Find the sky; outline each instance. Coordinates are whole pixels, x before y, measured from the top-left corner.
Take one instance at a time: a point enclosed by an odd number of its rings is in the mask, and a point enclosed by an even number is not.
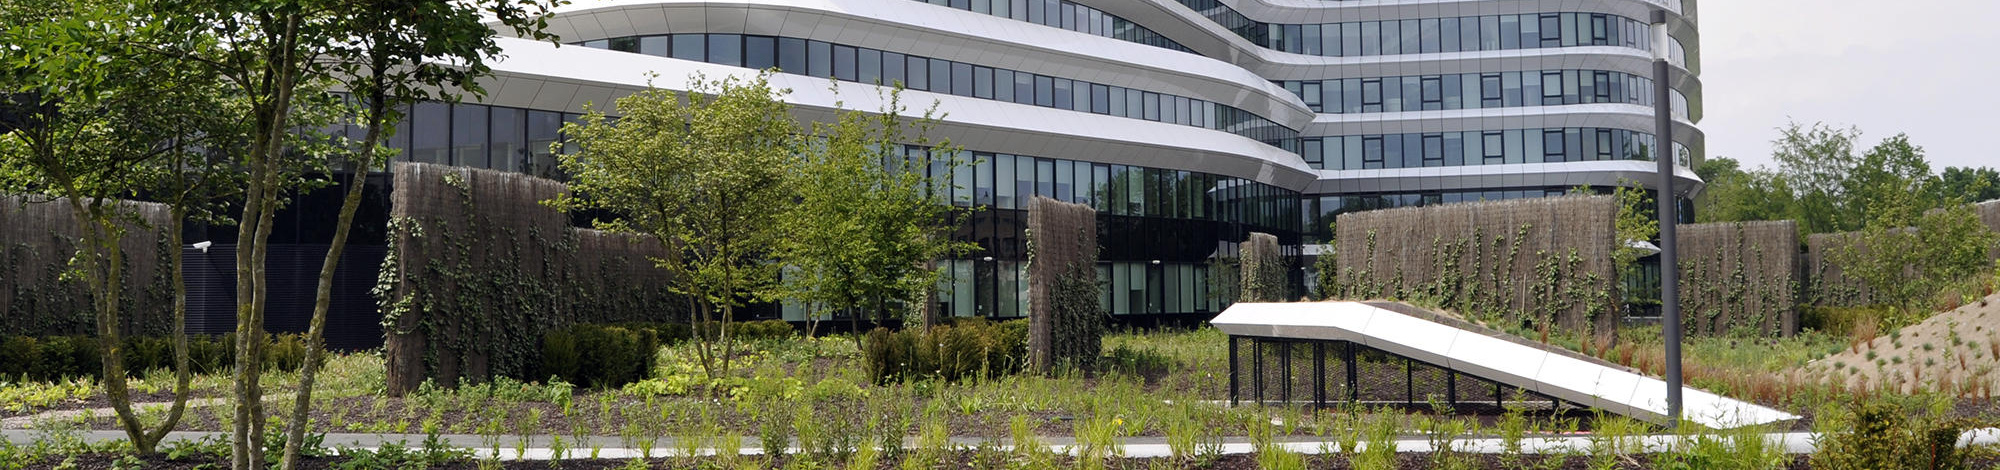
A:
[[[1704,0],[1699,4],[1704,116],[1698,126],[1707,136],[1707,156],[1736,158],[1747,166],[1771,165],[1771,142],[1788,122],[1823,122],[1863,130],[1857,153],[1901,132],[1924,149],[1936,172],[1947,166],[2000,166],[2000,23],[2000,0]]]

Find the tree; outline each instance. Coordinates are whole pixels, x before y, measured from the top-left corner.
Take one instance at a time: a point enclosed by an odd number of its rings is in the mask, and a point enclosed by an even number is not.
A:
[[[1838,129],[1819,122],[1807,127],[1794,123],[1780,130],[1780,138],[1774,141],[1773,157],[1779,164],[1778,170],[1792,190],[1796,204],[1796,215],[1804,233],[1825,233],[1858,230],[1865,223],[1848,201],[1846,179],[1862,161],[1854,153],[1855,140],[1860,136],[1859,128]]]
[[[1912,225],[1923,212],[1939,207],[1941,202],[1931,198],[1936,193],[1928,187],[1933,181],[1930,167],[1923,154],[1922,148],[1909,143],[1907,135],[1899,134],[1885,140],[1864,154],[1861,161],[1842,182],[1850,211],[1868,226],[1902,227]]]
[[[900,102],[900,89],[881,92],[886,103],[876,114],[841,110],[832,122],[813,122],[813,140],[789,169],[798,201],[782,219],[785,234],[776,256],[789,266],[783,285],[791,298],[832,311],[848,311],[853,331],[859,332],[862,307],[876,313],[879,324],[892,304],[919,305],[937,284],[939,272],[927,264],[933,260],[968,252],[978,245],[951,240],[949,234],[967,214],[953,206],[941,184],[949,184],[951,177],[926,174],[942,167],[963,171],[962,150],[946,142],[933,142],[925,135],[937,119],[934,106],[912,123],[903,115],[907,110]],[[820,315],[809,307],[808,318]]]
[[[482,16],[490,13],[517,34],[538,39],[552,38],[542,31],[554,2],[523,1],[518,4],[507,1],[452,2],[431,0],[374,0],[351,3],[352,11],[335,14],[342,20],[337,29],[355,34],[353,40],[336,44],[324,53],[334,64],[334,75],[355,98],[364,136],[359,142],[336,139],[349,180],[332,240],[318,276],[315,302],[306,340],[307,359],[302,367],[281,464],[283,470],[295,470],[306,433],[314,383],[325,354],[324,331],[331,300],[333,279],[364,193],[368,173],[383,166],[395,152],[383,146],[386,126],[401,118],[394,109],[428,99],[458,100],[457,91],[484,93],[473,79],[491,73],[485,61],[501,52]]]
[[[697,305],[695,333],[703,369],[711,378],[728,374],[730,362],[728,326],[735,308],[751,300],[770,299],[776,291],[777,265],[763,261],[780,247],[782,216],[795,200],[786,183],[786,167],[800,150],[797,125],[779,96],[789,91],[771,89],[767,73],[748,80],[732,77],[712,81],[701,75],[690,77],[686,93],[652,87],[616,101],[615,108],[621,117],[614,121],[597,109],[563,128],[576,145],[576,151],[560,155],[559,166],[572,177],[571,192],[547,203],[567,211],[602,209],[617,215],[617,220],[597,222],[600,228],[641,234],[663,243],[670,254],[652,261],[671,272],[676,293],[690,296]]]
[[[534,38],[547,20],[538,3],[501,0],[446,2],[442,0],[343,1],[331,0],[156,0],[131,9],[157,13],[153,23],[164,32],[159,40],[136,45],[147,52],[201,64],[200,70],[227,82],[242,106],[249,131],[244,147],[232,153],[234,166],[244,177],[236,263],[237,325],[231,468],[242,470],[264,468],[262,445],[264,418],[260,369],[266,335],[263,326],[266,299],[265,260],[279,195],[305,185],[300,175],[326,171],[325,157],[333,153],[333,145],[315,132],[298,132],[327,122],[313,110],[326,101],[324,90],[341,77],[360,84],[373,70],[417,63],[415,56],[451,67],[419,67],[402,76],[412,80],[383,85],[396,93],[439,85],[477,91],[472,79],[490,71],[483,60],[495,53],[490,31],[480,24],[476,15]],[[409,42],[407,35],[414,31],[441,35],[438,41]],[[401,49],[383,47],[386,39],[396,39]],[[362,161],[374,156],[373,149],[362,150]]]
[[[171,59],[138,54],[131,44],[157,39],[162,30],[132,4],[43,1],[0,2],[0,22],[10,25],[0,30],[0,58],[0,94],[14,98],[9,114],[16,117],[0,140],[0,189],[42,193],[68,205],[77,220],[80,239],[69,274],[81,279],[91,293],[106,397],[135,451],[150,454],[183,415],[191,381],[185,327],[185,291],[178,277],[180,221],[207,199],[199,196],[218,173],[212,166],[195,163],[230,135],[233,122],[215,81]],[[123,291],[125,255],[119,242],[133,229],[159,229],[172,234],[175,276],[174,343],[176,381],[173,402],[165,418],[150,428],[132,410],[123,362],[120,302]],[[129,200],[151,191],[173,206],[167,227],[144,227]]]
[[[1939,200],[1955,200],[1963,202],[1981,202],[2000,199],[2000,172],[1990,167],[1947,167],[1938,176],[1938,181],[1932,187],[1937,194],[1933,197]]]
[[[1695,170],[1705,183],[1705,188],[1694,200],[1696,221],[1700,223],[1790,219],[1794,211],[1794,197],[1790,186],[1781,175],[1760,167],[1747,170],[1741,169],[1738,161],[1724,157],[1715,157],[1705,161]]]

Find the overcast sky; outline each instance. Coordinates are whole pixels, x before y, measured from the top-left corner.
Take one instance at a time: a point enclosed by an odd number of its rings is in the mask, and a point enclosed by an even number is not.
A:
[[[1935,171],[1947,166],[2000,166],[2000,99],[2000,0],[1705,0],[1699,10],[1705,114],[1699,126],[1707,136],[1707,155],[1737,158],[1750,166],[1771,164],[1770,143],[1777,135],[1777,128],[1792,120],[1857,126],[1864,132],[1857,153],[1896,133],[1906,133],[1923,148]]]

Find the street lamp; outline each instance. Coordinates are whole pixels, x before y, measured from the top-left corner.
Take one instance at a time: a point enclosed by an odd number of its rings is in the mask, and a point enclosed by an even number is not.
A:
[[[1667,384],[1668,417],[1677,423],[1682,417],[1682,314],[1678,299],[1677,236],[1677,193],[1674,189],[1674,170],[1677,153],[1673,150],[1670,52],[1672,41],[1668,24],[1668,13],[1662,9],[1653,11],[1654,44],[1654,98],[1657,147],[1655,154],[1659,178],[1656,195],[1659,219],[1662,295],[1662,317],[1666,363],[1665,380]]]

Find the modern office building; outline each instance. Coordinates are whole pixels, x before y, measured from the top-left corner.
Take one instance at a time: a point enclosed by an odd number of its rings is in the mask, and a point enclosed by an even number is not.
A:
[[[562,122],[645,87],[682,88],[690,75],[747,77],[770,67],[803,119],[825,118],[833,108],[879,110],[875,83],[903,83],[903,102],[920,109],[934,102],[945,118],[932,134],[964,147],[971,165],[950,171],[954,204],[986,207],[956,234],[985,248],[948,262],[940,307],[954,315],[1023,316],[1025,202],[1037,194],[1098,208],[1107,306],[1114,314],[1167,318],[1217,312],[1229,301],[1212,261],[1230,256],[1251,231],[1276,234],[1292,256],[1314,253],[1338,213],[1389,207],[1554,195],[1585,185],[1601,188],[1652,180],[1655,154],[1653,87],[1671,86],[1682,185],[1699,186],[1689,167],[1702,153],[1695,0],[930,0],[579,0],[549,24],[565,45],[503,38],[504,56],[476,103],[418,105],[396,143],[410,160],[545,174],[554,166],[548,150]],[[1651,79],[1655,51],[1670,52],[1674,79],[1665,85]],[[1672,40],[1658,44],[1649,24],[1654,10],[1666,10]]]

